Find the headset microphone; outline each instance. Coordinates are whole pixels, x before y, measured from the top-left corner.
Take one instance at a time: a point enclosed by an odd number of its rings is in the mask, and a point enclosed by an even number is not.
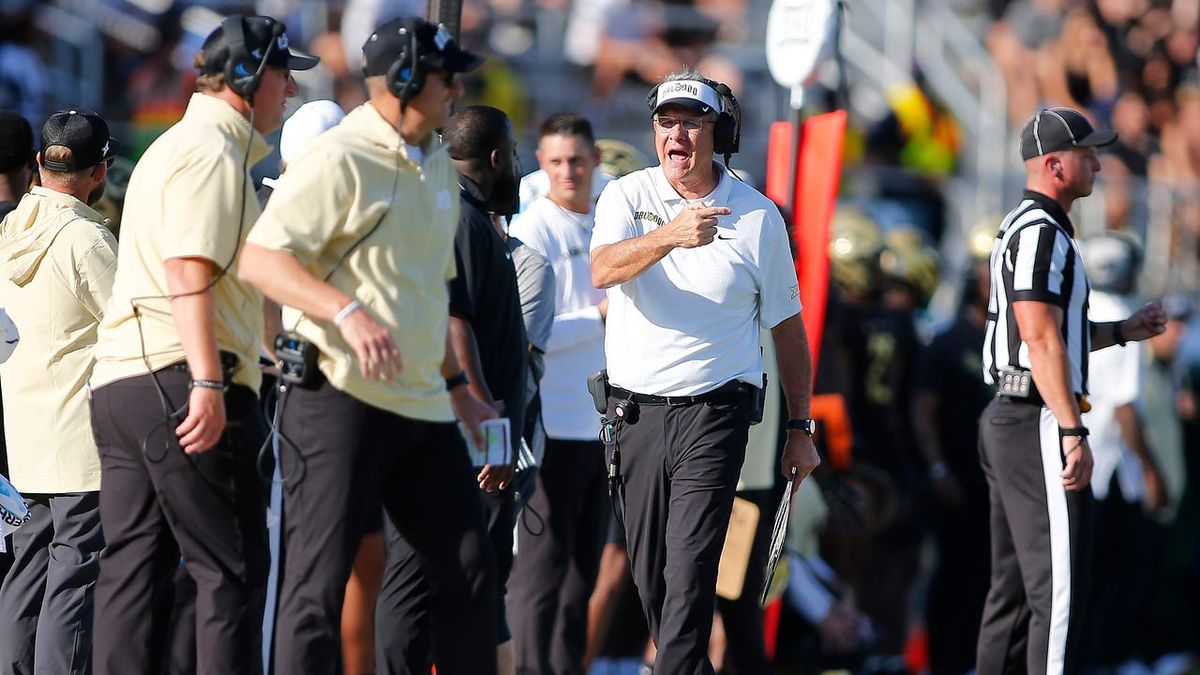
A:
[[[244,88],[244,97],[253,104],[253,97],[262,80],[262,76],[264,72],[269,58],[279,39],[284,33],[284,26],[277,22],[272,25],[271,37],[267,45],[264,49],[264,54],[251,80]]]

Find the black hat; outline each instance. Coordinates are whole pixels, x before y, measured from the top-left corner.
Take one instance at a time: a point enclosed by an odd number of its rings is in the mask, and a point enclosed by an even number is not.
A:
[[[107,123],[96,113],[68,110],[54,113],[42,127],[41,148],[43,153],[42,166],[51,171],[70,172],[94,166],[115,155],[115,144],[110,136]],[[69,163],[49,161],[45,159],[45,151],[52,146],[63,146],[72,151],[74,161]]]
[[[288,38],[283,24],[270,17],[264,16],[251,16],[241,18],[246,51],[250,58],[256,62],[261,61],[267,46],[274,40],[276,44],[267,57],[266,65],[298,71],[309,70],[318,64],[319,58],[309,55],[290,51]],[[232,39],[219,27],[207,37],[201,50],[205,52],[205,71],[210,74],[223,71],[230,52],[227,40]],[[254,73],[247,71],[246,76]]]
[[[1096,130],[1082,114],[1070,108],[1059,107],[1039,110],[1024,126],[1021,131],[1021,143],[1020,147],[1022,159],[1027,160],[1052,152],[1079,147],[1103,147],[1114,143],[1118,137],[1117,132],[1110,130]]]
[[[23,116],[11,110],[0,110],[0,174],[6,174],[27,165],[34,156],[33,134],[31,126]]]
[[[442,72],[463,73],[473,71],[483,63],[484,57],[461,48],[442,24],[437,26],[421,18],[395,18],[379,26],[363,45],[363,71],[365,76],[385,75],[393,64],[400,58],[411,59],[408,53],[414,41],[413,31],[421,62],[425,69]]]

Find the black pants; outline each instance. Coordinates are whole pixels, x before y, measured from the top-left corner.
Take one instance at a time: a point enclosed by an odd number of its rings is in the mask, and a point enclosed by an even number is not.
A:
[[[1137,655],[1138,626],[1144,625],[1140,619],[1148,619],[1143,610],[1150,604],[1152,564],[1161,556],[1154,545],[1153,524],[1143,512],[1141,501],[1126,502],[1114,472],[1107,497],[1096,503],[1093,532],[1094,564],[1083,641],[1083,666],[1112,671]]]
[[[100,524],[99,492],[59,494],[25,494],[25,500],[30,510],[30,519],[13,534],[15,562],[5,577],[0,595],[0,673],[11,675],[30,673],[61,673],[65,675],[81,675],[91,672],[93,595],[103,541]]]
[[[647,622],[658,649],[654,671],[658,675],[710,675],[715,672],[707,654],[713,613],[718,566],[745,451],[749,425],[749,401],[743,402],[700,403],[674,406],[640,405],[636,421],[620,423],[606,453],[620,452],[623,509],[627,544],[634,578]],[[611,398],[606,419],[616,419]]]
[[[582,675],[587,634],[588,602],[595,585],[602,551],[611,517],[611,505],[608,499],[603,445],[598,441],[579,441],[547,439],[543,461],[530,507],[541,519],[524,518],[517,528],[518,551],[509,586],[509,616],[513,632],[516,672],[522,675]]]
[[[156,614],[156,601],[163,586],[172,584],[181,556],[197,588],[196,615],[197,673],[262,673],[261,628],[269,559],[266,530],[265,493],[254,462],[266,435],[256,394],[245,387],[231,386],[225,396],[227,424],[219,444],[200,455],[184,455],[174,432],[183,416],[166,419],[151,374],[113,382],[92,392],[93,427],[101,460],[100,514],[106,542],[96,589],[94,665],[95,673],[119,675],[150,672],[155,652],[166,640],[167,618]],[[188,399],[188,373],[164,370],[156,373],[173,412]]]
[[[961,675],[974,669],[983,607],[989,588],[990,566],[989,505],[985,486],[974,494],[968,491],[962,503],[955,506],[940,502],[934,507],[932,523],[937,552],[937,563],[930,579],[926,599],[925,618],[928,634],[931,675]],[[960,485],[970,486],[974,483],[966,476],[956,475]],[[949,452],[962,448],[945,448]]]
[[[740,675],[768,675],[775,672],[766,654],[763,624],[763,609],[759,602],[759,592],[763,585],[769,553],[774,511],[782,494],[782,488],[742,491],[735,495],[759,506],[760,514],[744,578],[742,594],[736,599],[718,598],[718,607],[726,634],[727,670]]]
[[[991,581],[981,624],[976,667],[979,675],[997,675],[1014,671],[1037,675],[1073,672],[1078,665],[1078,649],[1091,560],[1091,521],[1093,501],[1090,487],[1080,492],[1065,492],[1059,475],[1064,465],[1056,420],[1048,407],[998,398],[987,406],[980,421],[980,456],[990,491]]]
[[[427,675],[435,662],[436,646],[433,609],[436,600],[429,578],[434,571],[424,567],[418,553],[389,519],[384,526],[387,562],[376,607],[376,668],[379,675]],[[505,586],[513,559],[512,547],[516,505],[513,491],[511,487],[502,492],[481,493],[487,524],[487,531],[497,563],[495,606],[497,644],[511,639],[506,620],[504,603]]]
[[[339,631],[345,585],[371,511],[382,503],[391,521],[414,548],[436,587],[437,602],[432,610],[438,669],[446,675],[487,675],[495,673],[495,561],[487,538],[478,493],[463,440],[455,424],[412,420],[368,405],[323,382],[316,389],[292,388],[281,397],[281,470],[284,486],[283,561],[274,653],[275,672],[324,675],[339,670]]]

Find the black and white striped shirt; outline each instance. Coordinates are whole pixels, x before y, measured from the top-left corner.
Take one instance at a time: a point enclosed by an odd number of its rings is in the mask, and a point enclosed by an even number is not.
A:
[[[983,373],[985,382],[995,387],[1000,371],[1010,368],[1031,370],[1028,346],[1021,339],[1012,307],[1012,302],[1026,300],[1055,304],[1063,309],[1063,317],[1060,329],[1070,362],[1073,391],[1087,394],[1088,355],[1090,348],[1090,329],[1088,319],[1088,285],[1081,256],[1074,240],[1074,230],[1067,215],[1058,203],[1043,194],[1026,189],[1021,203],[1004,218],[994,243],[990,259],[991,281],[988,318],[983,354]]]

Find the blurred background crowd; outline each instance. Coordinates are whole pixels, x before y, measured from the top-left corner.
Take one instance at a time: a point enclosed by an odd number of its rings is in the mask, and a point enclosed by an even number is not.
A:
[[[974,419],[989,395],[980,381],[973,321],[979,318],[980,265],[1002,214],[1016,202],[1023,178],[1014,140],[1021,123],[1040,107],[1071,106],[1121,133],[1118,145],[1103,154],[1098,189],[1071,214],[1084,239],[1115,231],[1132,244],[1125,271],[1137,288],[1111,291],[1144,298],[1165,296],[1178,328],[1146,350],[1141,411],[1168,495],[1143,504],[1125,546],[1150,562],[1118,572],[1139,594],[1126,605],[1096,604],[1098,619],[1124,628],[1122,644],[1091,651],[1093,672],[1197,672],[1200,645],[1200,435],[1193,395],[1200,362],[1200,331],[1185,332],[1200,277],[1200,0],[846,0],[836,57],[826,62],[805,95],[806,113],[845,108],[850,115],[841,198],[830,248],[834,289],[816,390],[839,398],[847,429],[827,436],[830,469],[800,499],[791,540],[789,587],[774,649],[783,672],[843,667],[864,672],[968,672],[987,576],[986,489],[975,458]],[[644,100],[648,86],[686,63],[731,86],[744,110],[742,149],[733,164],[761,187],[765,174],[768,125],[791,116],[788,93],[770,80],[763,48],[769,0],[464,0],[461,23],[463,45],[490,56],[484,68],[466,79],[466,102],[497,106],[513,119],[525,171],[533,170],[537,125],[552,112],[568,109],[588,115],[600,136],[622,140],[653,156]],[[361,45],[374,26],[395,15],[427,13],[425,0],[0,0],[0,108],[18,110],[38,128],[48,114],[64,106],[93,109],[109,120],[125,159],[109,174],[107,213],[119,217],[124,175],[149,143],[182,115],[194,84],[193,55],[222,16],[235,12],[269,14],[285,22],[293,45],[322,57],[317,69],[295,74],[303,100],[331,98],[347,110],[362,102]],[[631,599],[594,650],[593,672],[613,672],[622,656],[640,658],[645,636]],[[256,177],[276,175],[277,155],[256,167]]]

